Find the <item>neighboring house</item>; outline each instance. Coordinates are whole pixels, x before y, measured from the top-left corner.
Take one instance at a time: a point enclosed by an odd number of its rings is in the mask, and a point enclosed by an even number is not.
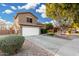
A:
[[[9,22],[4,20],[0,20],[0,30],[10,30],[10,28],[12,25],[13,24]]]
[[[6,23],[0,20],[0,30],[5,30],[6,28]]]
[[[43,27],[44,26],[37,22],[37,20],[38,18],[30,12],[19,12],[19,14],[18,12],[14,18],[14,26],[15,32],[18,34],[20,34],[24,36],[39,35],[40,33],[40,29],[43,28]]]
[[[7,24],[6,21],[2,20],[0,20],[0,35],[10,34],[10,28],[11,24]]]

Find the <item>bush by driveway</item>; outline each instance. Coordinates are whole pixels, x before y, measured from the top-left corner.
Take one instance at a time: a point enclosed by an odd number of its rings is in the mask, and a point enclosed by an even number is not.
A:
[[[23,45],[22,48],[17,52],[19,53],[12,55],[15,56],[52,56],[54,55],[50,53],[37,45],[36,45],[30,41],[29,40],[25,40]],[[7,53],[3,53],[0,49],[0,56],[5,56],[6,54]],[[0,36],[3,37],[5,36]],[[8,48],[8,50],[9,50],[9,49]]]

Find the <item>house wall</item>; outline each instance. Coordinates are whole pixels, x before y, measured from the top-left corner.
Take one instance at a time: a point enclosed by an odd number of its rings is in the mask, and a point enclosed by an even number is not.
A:
[[[14,18],[14,27],[13,25],[15,33],[15,34],[19,33],[17,32],[20,31],[19,19],[19,18],[18,16],[15,20]]]
[[[19,22],[19,17],[17,17],[14,21],[14,26],[15,24],[18,29],[20,27]]]
[[[15,24],[14,28],[15,32],[21,34],[20,31],[21,33],[21,25],[19,24],[37,24],[36,17],[29,13],[24,13],[26,14],[19,14],[14,20],[14,26]],[[33,18],[32,19],[32,23],[27,22],[27,17]]]
[[[41,34],[39,33],[41,27],[44,27],[44,26],[41,26],[42,25],[37,23],[37,17],[35,17],[33,14],[30,13],[22,13],[22,14],[20,13],[20,14],[18,14],[15,16],[14,24],[16,29],[16,34],[18,33],[19,34],[22,35],[22,32],[25,32],[26,33],[26,36],[29,33],[29,31],[32,31],[32,32],[30,32],[32,34],[33,31],[33,34]],[[32,23],[27,22],[27,17],[32,18]],[[34,26],[34,25],[40,25],[40,26]],[[28,28],[28,26],[31,28]],[[25,28],[26,26],[27,28]],[[28,25],[31,25],[31,26]],[[27,29],[29,29],[27,30]],[[32,25],[33,25],[33,26]],[[32,27],[31,27],[32,26]],[[34,26],[34,27],[33,26]],[[26,30],[26,31],[25,31]],[[33,30],[34,30],[34,31]],[[27,32],[27,33],[26,32]],[[29,34],[30,35],[30,34]]]
[[[31,14],[29,13],[25,14],[22,14],[18,15],[18,19],[19,19],[18,23],[21,24],[37,24],[36,18]],[[27,22],[27,17],[33,18],[32,19],[32,23]]]

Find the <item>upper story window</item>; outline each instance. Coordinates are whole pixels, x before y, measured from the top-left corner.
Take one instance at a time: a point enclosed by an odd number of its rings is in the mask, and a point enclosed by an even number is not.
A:
[[[32,18],[27,17],[27,22],[32,23]]]

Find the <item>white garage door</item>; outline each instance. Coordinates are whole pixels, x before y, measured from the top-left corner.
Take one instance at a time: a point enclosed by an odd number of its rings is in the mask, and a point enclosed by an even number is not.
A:
[[[23,36],[27,36],[38,35],[40,34],[40,28],[38,27],[26,26],[22,26],[22,34]]]

